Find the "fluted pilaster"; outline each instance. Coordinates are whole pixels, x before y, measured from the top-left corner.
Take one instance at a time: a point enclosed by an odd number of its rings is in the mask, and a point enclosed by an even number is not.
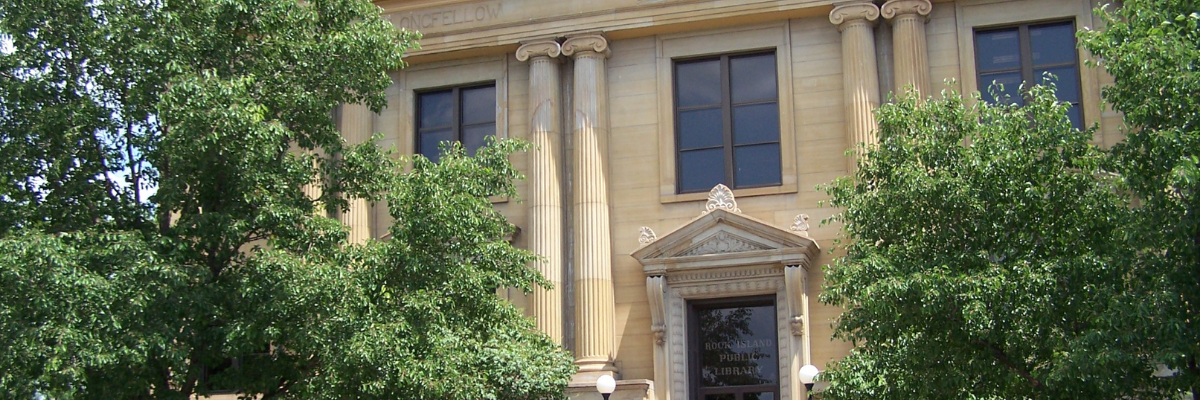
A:
[[[529,298],[529,307],[538,329],[546,334],[557,344],[563,344],[563,226],[561,144],[559,56],[561,52],[560,44],[553,40],[525,42],[516,52],[517,60],[529,62],[529,141],[536,147],[527,153],[529,191],[527,203],[529,207],[529,250],[543,257],[545,261],[535,261],[533,267],[554,286],[550,289],[535,288]]]
[[[575,311],[576,362],[583,374],[614,370],[612,359],[614,352],[614,293],[611,268],[610,228],[607,183],[607,102],[605,72],[605,60],[609,54],[607,40],[602,36],[592,34],[568,38],[562,45],[564,55],[574,56],[573,122],[573,176],[574,253],[575,258],[574,289],[576,294]]]
[[[933,4],[928,0],[889,0],[882,6],[881,15],[891,21],[893,29],[894,64],[896,92],[900,93],[908,87],[918,91],[922,98],[932,94],[931,90],[926,33],[925,27]]]
[[[340,129],[348,145],[354,145],[368,142],[372,133],[372,120],[373,114],[367,106],[359,104],[343,104],[340,121]],[[370,207],[366,199],[349,199],[349,209],[339,215],[340,221],[349,227],[349,243],[365,243],[370,237],[371,233]]]
[[[878,7],[867,1],[839,3],[830,13],[830,21],[837,26],[841,33],[843,62],[845,125],[848,144],[852,148],[863,142],[872,143],[876,141],[875,133],[876,123],[872,111],[879,106],[879,90],[874,37],[872,26],[879,16],[880,12]],[[848,172],[854,172],[857,166],[855,159],[851,158],[848,162]]]

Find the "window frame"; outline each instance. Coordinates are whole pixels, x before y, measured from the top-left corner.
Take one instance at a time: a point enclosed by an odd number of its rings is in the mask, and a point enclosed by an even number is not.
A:
[[[1095,22],[1090,0],[1070,2],[1031,0],[959,0],[954,3],[955,20],[958,49],[958,70],[960,82],[957,86],[964,95],[967,106],[974,106],[978,100],[968,94],[978,91],[975,44],[975,31],[991,28],[1011,27],[1017,24],[1037,24],[1042,22],[1073,21],[1077,32],[1086,29],[1093,29]],[[1120,114],[1100,109],[1102,102],[1100,92],[1101,83],[1112,79],[1095,68],[1078,68],[1080,83],[1082,121],[1085,128],[1100,123],[1102,133],[1098,132],[1095,140],[1098,145],[1111,146],[1124,136],[1109,134],[1104,125],[1111,123],[1120,125]],[[1094,60],[1093,55],[1081,48],[1076,48],[1076,58],[1081,66],[1089,60]]]
[[[672,59],[672,72],[671,76],[675,143],[675,180],[676,194],[707,193],[712,187],[683,191],[683,177],[682,152],[690,151],[714,149],[718,146],[685,150],[680,148],[682,131],[679,116],[681,112],[711,108],[712,105],[680,107],[678,87],[678,67],[682,64],[717,61],[719,65],[720,106],[722,121],[722,143],[721,147],[724,161],[724,180],[731,189],[747,189],[779,186],[783,185],[782,172],[782,154],[780,154],[780,180],[776,183],[749,185],[739,185],[737,181],[735,150],[739,147],[760,145],[773,143],[781,148],[782,123],[778,125],[774,141],[757,142],[739,145],[734,141],[733,126],[733,110],[734,106],[775,103],[777,121],[781,112],[778,108],[780,94],[777,89],[773,101],[759,100],[737,103],[733,101],[732,73],[730,65],[732,58],[751,57],[770,54],[777,61],[774,78],[777,88],[779,84],[778,55],[775,50],[758,50],[727,53],[697,57],[687,57]]]
[[[767,195],[797,193],[799,178],[796,133],[795,89],[792,76],[791,25],[786,21],[745,25],[736,27],[684,32],[656,36],[655,48],[658,116],[656,130],[658,134],[658,174],[659,201],[663,204],[706,200],[708,192],[677,193],[676,132],[675,123],[674,60],[709,57],[717,55],[774,51],[776,56],[776,75],[779,117],[780,170],[782,185],[732,189],[737,197],[744,198]]]
[[[494,81],[496,89],[496,138],[508,138],[509,93],[508,95],[509,63],[518,64],[512,54],[497,54],[462,59],[416,62],[412,61],[404,68],[388,72],[393,83],[386,90],[388,107],[375,117],[375,131],[383,134],[383,138],[375,142],[382,148],[396,148],[398,154],[409,156],[420,153],[413,147],[417,141],[414,135],[416,131],[416,92],[467,84]],[[390,226],[392,219],[386,207],[375,207],[372,215],[376,222],[372,237],[384,237],[387,233],[386,227]],[[508,202],[508,196],[493,196],[489,199],[495,204]],[[410,163],[405,166],[406,170],[412,168]]]
[[[452,99],[451,121],[450,128],[454,140],[462,144],[462,132],[464,127],[481,126],[487,123],[462,124],[462,91],[491,87],[494,91],[498,90],[496,81],[482,81],[446,87],[425,88],[414,91],[413,96],[414,117],[412,134],[414,139],[413,155],[419,154],[424,155],[421,151],[422,147],[422,134],[421,119],[422,115],[421,102],[421,96],[436,93],[441,93],[449,91]],[[499,137],[499,120],[494,114],[490,123],[494,125],[493,136]],[[498,105],[497,100],[493,99],[493,110]]]
[[[1077,50],[1072,53],[1071,63],[1060,63],[1035,66],[1033,58],[1033,42],[1030,32],[1030,28],[1060,25],[1070,25],[1072,32],[1078,32],[1077,24],[1074,19],[1048,19],[1050,20],[1029,21],[1005,25],[972,28],[972,50],[976,56],[972,61],[974,65],[974,76],[976,80],[976,89],[985,84],[985,88],[991,88],[990,83],[982,82],[982,75],[986,74],[1010,72],[1019,72],[1023,83],[1041,84],[1042,76],[1035,76],[1035,69],[1048,69],[1072,66],[1075,70],[1076,97],[1078,100],[1072,102],[1064,101],[1072,106],[1078,106],[1080,111],[1080,126],[1075,128],[1083,129],[1087,126],[1085,117],[1087,113],[1083,106],[1083,72],[1081,68],[1081,61]],[[978,42],[978,34],[1013,30],[1017,30],[1020,61],[1020,65],[1016,68],[990,70],[982,71],[976,58],[979,53]],[[1078,40],[1073,34],[1070,39],[1074,45],[1073,49],[1078,50]],[[1021,91],[1020,96],[1027,96],[1029,88],[1027,87]],[[1056,83],[1062,82],[1061,76]]]

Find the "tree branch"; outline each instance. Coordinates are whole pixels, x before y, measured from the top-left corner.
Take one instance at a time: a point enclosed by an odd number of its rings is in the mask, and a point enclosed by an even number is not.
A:
[[[299,379],[295,380],[291,380],[281,377],[277,386],[277,387],[268,392],[262,394],[262,396],[257,400],[267,400],[288,392],[288,391]],[[315,355],[309,358],[309,363],[298,369],[302,373],[307,373],[320,365]]]
[[[1004,351],[1000,349],[993,344],[985,340],[975,340],[974,343],[983,346],[990,352],[993,357],[1015,372],[1030,383],[1033,388],[1038,389],[1044,388],[1044,385],[1037,379],[1032,376],[1030,372],[1014,363],[1007,355]]]

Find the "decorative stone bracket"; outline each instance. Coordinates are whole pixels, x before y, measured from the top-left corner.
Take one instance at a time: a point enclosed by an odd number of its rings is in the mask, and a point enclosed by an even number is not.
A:
[[[805,330],[805,316],[807,307],[806,270],[804,267],[797,265],[789,265],[784,269],[785,277],[785,285],[788,301],[788,305],[791,315],[789,322],[790,331],[793,336],[803,337]],[[804,352],[807,354],[807,347]]]

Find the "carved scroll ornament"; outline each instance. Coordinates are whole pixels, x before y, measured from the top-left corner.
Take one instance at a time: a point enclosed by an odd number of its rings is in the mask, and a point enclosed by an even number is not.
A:
[[[718,184],[710,191],[705,211],[701,214],[709,213],[717,209],[723,209],[731,212],[740,213],[742,211],[738,208],[732,192],[728,187],[722,184]]]
[[[548,40],[542,40],[524,43],[516,50],[516,58],[520,61],[524,62],[534,57],[544,56],[552,58],[559,56],[562,52],[562,47],[557,41],[546,39]]]
[[[894,19],[897,15],[914,14],[924,16],[928,16],[932,9],[932,3],[928,0],[890,0],[882,6],[881,11],[882,16],[887,19]]]
[[[655,232],[651,228],[647,227],[641,227],[639,230],[639,238],[638,240],[641,245],[644,246],[654,242],[657,238]]]
[[[836,7],[830,12],[830,22],[839,26],[839,30],[844,23],[862,20],[869,22],[876,20],[880,15],[880,11],[879,7],[869,2],[857,2],[855,3],[843,4]]]
[[[705,240],[682,251],[674,256],[678,257],[695,256],[715,254],[734,253],[764,250],[771,250],[770,246],[742,237],[724,231],[720,231]]]
[[[807,214],[800,214],[794,219],[793,223],[789,230],[802,237],[808,238],[809,236],[808,231],[810,227],[808,223],[809,217]]]
[[[589,34],[567,38],[562,45],[562,54],[569,56],[574,56],[578,53],[583,56],[585,52],[593,52],[607,57],[610,53],[607,40],[602,36],[598,34]]]
[[[804,336],[804,316],[792,316],[789,322],[790,324],[790,331],[792,335],[797,336]]]

